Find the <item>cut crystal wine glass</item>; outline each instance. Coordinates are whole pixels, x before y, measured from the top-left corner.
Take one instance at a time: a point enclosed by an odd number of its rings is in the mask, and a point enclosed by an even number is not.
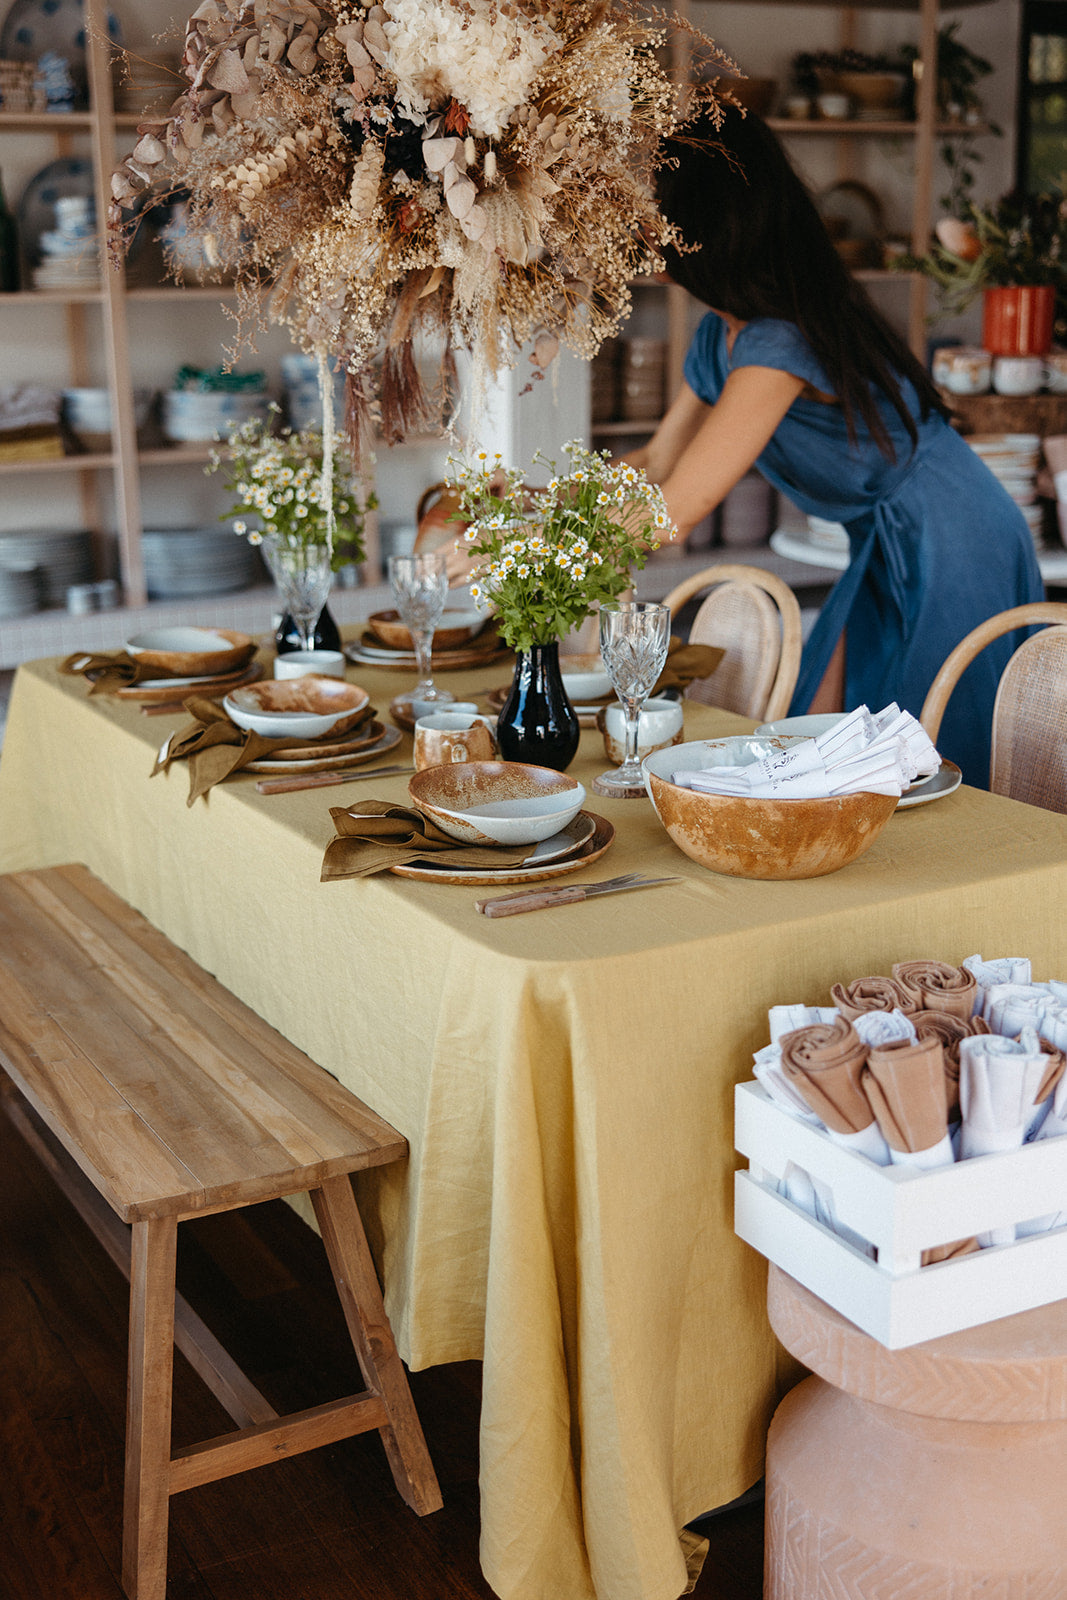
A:
[[[652,691],[662,671],[667,655],[670,636],[670,612],[664,605],[646,602],[634,602],[600,606],[600,648],[603,661],[625,712],[625,760],[621,766],[598,776],[593,782],[596,793],[625,798],[644,793],[643,773],[637,756],[640,707]]]
[[[333,578],[330,547],[324,542],[291,542],[267,537],[263,542],[263,549],[269,568],[282,596],[284,608],[292,617],[299,633],[301,650],[313,650],[315,627],[330,591]]]
[[[431,664],[432,639],[443,610],[448,591],[448,581],[445,552],[439,550],[391,557],[388,563],[389,580],[399,615],[411,633],[416,659],[418,681],[414,689],[399,696],[395,703],[411,709],[415,702],[450,703],[456,698],[450,691],[438,688],[433,682]]]

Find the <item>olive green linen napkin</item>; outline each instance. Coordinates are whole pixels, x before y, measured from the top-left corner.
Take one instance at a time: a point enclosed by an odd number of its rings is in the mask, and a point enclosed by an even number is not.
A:
[[[185,709],[193,720],[168,738],[157,755],[151,776],[168,768],[176,760],[189,760],[189,792],[187,803],[190,807],[214,786],[253,761],[267,757],[280,751],[310,745],[307,738],[271,738],[236,727],[222,707],[207,699],[193,698],[186,702]],[[349,737],[361,726],[376,715],[375,707],[368,705],[345,726],[345,737]]]
[[[691,682],[711,676],[718,666],[725,652],[723,648],[685,643],[676,635],[672,634],[664,667],[652,691],[655,695],[671,688],[683,689]]]
[[[319,881],[369,876],[406,862],[430,858],[444,866],[499,868],[519,865],[530,855],[532,847],[465,846],[439,830],[431,820],[416,809],[391,802],[362,799],[350,808],[330,807],[336,834],[326,848]]]

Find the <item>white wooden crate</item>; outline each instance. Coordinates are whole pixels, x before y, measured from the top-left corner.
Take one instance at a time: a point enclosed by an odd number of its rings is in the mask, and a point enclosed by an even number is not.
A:
[[[881,1167],[833,1142],[825,1133],[784,1113],[755,1081],[735,1089],[735,1145],[749,1160],[749,1169],[735,1175],[735,1229],[739,1236],[885,1346],[896,1349],[1067,1297],[1067,1228],[920,1268],[923,1249],[1067,1209],[1067,1138],[1039,1141],[1009,1154],[978,1157],[926,1173],[903,1167]],[[835,1217],[878,1248],[876,1262],[777,1193],[777,1184],[791,1162],[832,1189]]]

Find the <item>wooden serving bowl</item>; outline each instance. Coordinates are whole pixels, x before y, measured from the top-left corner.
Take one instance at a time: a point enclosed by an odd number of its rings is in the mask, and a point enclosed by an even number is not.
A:
[[[128,654],[147,667],[178,676],[197,677],[214,676],[237,670],[251,659],[257,650],[256,640],[243,632],[173,624],[146,630],[128,640],[125,647]]]
[[[659,818],[674,843],[695,862],[718,873],[752,879],[777,880],[802,879],[835,872],[855,860],[871,846],[895,810],[898,797],[864,792],[825,799],[750,799],[702,793],[672,783],[670,773],[743,762],[730,760],[739,746],[780,748],[795,741],[782,737],[761,739],[751,736],[743,739],[698,741],[655,752],[642,762],[647,789]]]
[[[486,615],[471,610],[453,611],[445,610],[433,636],[432,647],[434,652],[461,648],[481,632],[487,621]],[[367,620],[367,628],[387,648],[410,651],[415,648],[409,628],[401,620],[396,609],[371,614]]]

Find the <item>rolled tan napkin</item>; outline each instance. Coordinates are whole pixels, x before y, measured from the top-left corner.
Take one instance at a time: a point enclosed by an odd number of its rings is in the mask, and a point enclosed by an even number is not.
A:
[[[959,1106],[959,1045],[962,1038],[991,1032],[988,1023],[980,1017],[975,1016],[965,1021],[949,1012],[925,1009],[913,1014],[913,1022],[918,1039],[936,1038],[942,1045],[948,1115],[951,1119]]]
[[[518,865],[529,856],[532,846],[504,847],[465,846],[438,829],[430,819],[416,809],[389,802],[362,799],[350,808],[330,807],[336,833],[325,850],[319,881],[369,876],[406,862],[430,857],[443,865],[502,867]]]
[[[948,1118],[943,1048],[937,1036],[929,1036],[909,1045],[906,1041],[891,1041],[870,1050],[862,1081],[862,1085],[893,1156],[894,1165],[909,1165],[911,1156],[918,1158],[914,1164],[928,1168],[953,1163],[953,1154],[947,1131]],[[922,1252],[921,1263],[925,1266],[979,1249],[976,1237],[934,1246]]]
[[[783,1035],[780,1040],[782,1072],[830,1130],[842,1134],[856,1133],[868,1128],[874,1119],[870,1104],[861,1087],[861,1078],[868,1050],[845,1017],[839,1017],[831,1022],[811,1025]]]
[[[145,664],[125,651],[111,652],[80,651],[67,656],[58,666],[62,674],[87,676],[90,680],[89,695],[108,693],[149,680],[153,681],[181,677],[180,673]],[[235,663],[233,670],[237,670],[251,659],[259,646],[251,640],[241,660]]]
[[[662,671],[651,693],[657,695],[670,688],[684,688],[693,681],[711,676],[719,664],[725,652],[723,648],[684,643],[678,636],[672,635],[668,649],[668,655]]]
[[[966,1020],[972,1015],[978,995],[978,986],[974,975],[966,969],[935,960],[915,960],[894,964],[892,970],[893,978],[918,994],[923,1008],[947,1012]]]
[[[236,727],[222,707],[206,699],[194,698],[186,702],[185,708],[192,720],[166,740],[157,756],[151,776],[168,768],[176,760],[189,760],[189,807],[213,787],[252,761],[266,757],[288,748],[305,747],[310,742],[305,738],[273,739]],[[376,715],[375,707],[367,706],[346,725],[346,738]]]
[[[886,1011],[899,1010],[909,1015],[920,1009],[920,1000],[916,991],[890,978],[874,975],[854,980],[846,985],[834,984],[830,992],[831,1002],[848,1021],[868,1011]]]

